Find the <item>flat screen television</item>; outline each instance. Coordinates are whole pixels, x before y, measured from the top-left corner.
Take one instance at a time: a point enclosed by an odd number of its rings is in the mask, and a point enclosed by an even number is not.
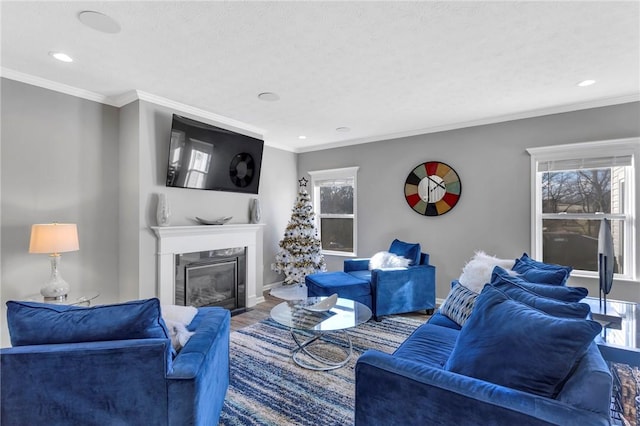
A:
[[[259,139],[173,114],[167,172],[166,187],[176,187],[257,194],[258,192],[264,141]]]

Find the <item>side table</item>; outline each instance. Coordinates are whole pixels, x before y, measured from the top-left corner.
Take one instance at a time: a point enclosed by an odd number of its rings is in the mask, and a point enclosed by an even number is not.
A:
[[[601,334],[596,338],[596,342],[604,359],[609,365],[614,381],[612,408],[612,425],[640,423],[640,414],[638,410],[640,402],[640,304],[632,302],[610,300],[606,300],[606,316],[598,298],[585,298],[584,302],[590,304],[593,319],[601,323],[603,328]],[[626,418],[621,420],[620,416]]]
[[[96,299],[99,295],[99,292],[94,290],[71,290],[64,299],[46,299],[40,294],[32,294],[24,297],[24,301],[30,301],[42,303],[46,303],[64,305],[91,306],[92,301]]]

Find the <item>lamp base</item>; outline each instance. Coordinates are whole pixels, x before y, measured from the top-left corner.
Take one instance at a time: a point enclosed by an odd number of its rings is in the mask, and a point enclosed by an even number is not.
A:
[[[51,264],[51,275],[49,279],[41,289],[40,292],[42,296],[44,296],[45,300],[62,300],[66,298],[70,288],[69,284],[61,277],[59,270],[60,254],[50,254]]]

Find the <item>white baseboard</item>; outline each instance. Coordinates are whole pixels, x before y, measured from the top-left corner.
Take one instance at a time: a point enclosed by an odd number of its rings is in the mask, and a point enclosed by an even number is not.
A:
[[[281,287],[283,285],[283,281],[277,281],[279,282],[274,282],[269,284],[263,285],[263,292],[267,290],[270,290],[277,287]]]

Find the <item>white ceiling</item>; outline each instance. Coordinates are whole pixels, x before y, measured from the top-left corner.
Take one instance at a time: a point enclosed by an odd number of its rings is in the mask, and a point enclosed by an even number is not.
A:
[[[208,112],[203,115],[263,136],[267,144],[297,152],[416,134],[640,99],[640,2],[516,2],[219,2],[205,1],[1,2],[2,75],[118,105],[131,101],[134,89],[140,97]],[[95,10],[113,17],[123,28],[118,34],[101,33],[86,26],[77,19],[79,11]],[[74,58],[74,63],[63,63],[50,58],[48,51],[62,51]],[[281,98],[276,102],[263,102],[256,97],[260,92],[276,92]],[[597,84],[583,88],[576,84],[584,79],[597,79]],[[337,132],[336,127],[350,127],[350,132]]]

